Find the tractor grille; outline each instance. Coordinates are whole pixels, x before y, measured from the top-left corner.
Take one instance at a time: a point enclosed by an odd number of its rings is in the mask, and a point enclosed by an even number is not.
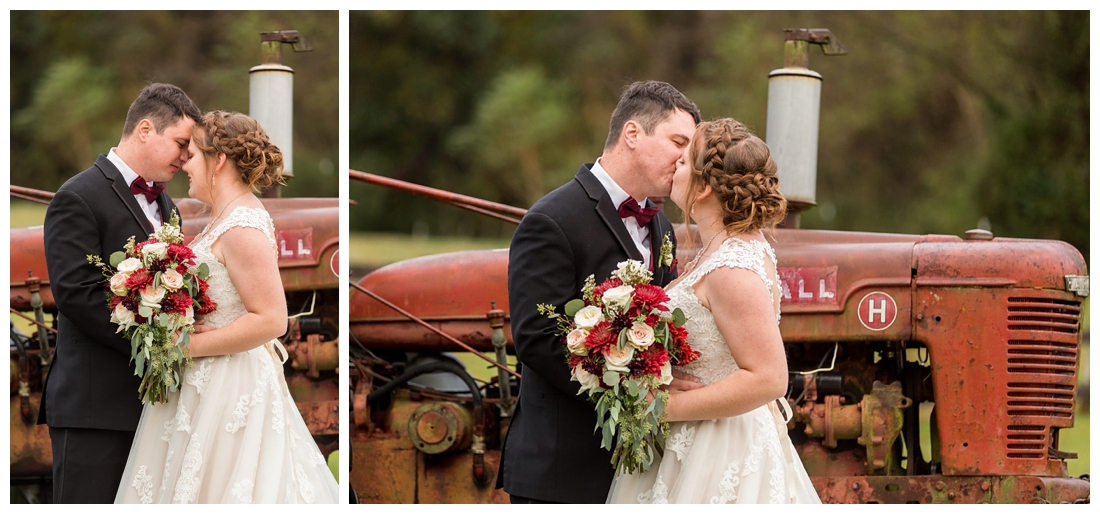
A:
[[[1045,426],[1031,425],[1010,425],[1008,429],[1007,442],[1008,458],[1041,459],[1046,458],[1047,436],[1047,430]]]
[[[1042,298],[1028,298],[1014,297],[1008,299],[1008,330],[1048,331],[1076,335],[1079,329],[1080,307],[1080,302],[1056,299]]]
[[[1004,400],[1008,416],[1030,418],[1028,424],[1009,425],[1006,440],[1007,456],[1011,458],[1034,459],[1048,459],[1047,448],[1052,447],[1051,426],[1054,419],[1067,419],[1073,417],[1078,350],[1078,337],[1081,308],[1079,302],[1058,299],[1014,297],[1008,299],[1007,313],[1008,329],[1012,331],[1027,331],[1020,338],[1008,340],[1006,356],[1008,373],[1007,396]]]

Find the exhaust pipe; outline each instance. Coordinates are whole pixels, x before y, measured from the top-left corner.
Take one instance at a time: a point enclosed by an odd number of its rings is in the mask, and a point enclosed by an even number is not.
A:
[[[846,51],[828,29],[785,29],[784,68],[773,70],[769,75],[766,142],[777,165],[781,191],[788,201],[788,215],[779,226],[786,228],[798,228],[800,212],[816,205],[816,172],[821,83],[822,76],[808,68],[809,45],[821,45],[825,55],[846,55]]]
[[[269,137],[282,151],[284,164],[283,175],[288,178],[293,177],[293,78],[294,70],[281,63],[281,43],[291,44],[295,52],[306,52],[314,50],[311,44],[295,30],[287,30],[261,33],[262,63],[250,69],[249,110],[250,116],[260,123]],[[263,198],[279,197],[279,186],[273,185],[262,192]]]

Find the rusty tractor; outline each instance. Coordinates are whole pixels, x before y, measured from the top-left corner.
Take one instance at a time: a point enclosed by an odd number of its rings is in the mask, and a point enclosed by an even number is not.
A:
[[[274,220],[279,251],[279,266],[291,317],[286,335],[281,339],[290,357],[284,367],[286,381],[300,411],[323,454],[327,455],[338,448],[339,423],[338,378],[339,346],[338,212],[338,198],[264,198],[263,203]],[[55,328],[47,319],[56,312],[44,258],[43,227],[10,229],[10,311],[35,323],[37,329],[27,337],[12,325],[11,373],[10,472],[12,485],[49,483],[52,475],[52,454],[48,427],[36,424],[43,382],[47,372],[53,347]],[[202,211],[203,204],[192,198],[176,201],[183,219],[182,228],[188,242],[209,220],[211,213]],[[53,193],[11,186],[11,196],[48,203]],[[39,488],[47,501],[50,487]]]
[[[1091,501],[1088,476],[1070,477],[1065,462],[1077,456],[1060,448],[1059,431],[1073,426],[1082,333],[1080,312],[1090,287],[1085,259],[1072,245],[1058,241],[996,237],[987,230],[972,230],[963,235],[916,235],[798,229],[799,212],[815,204],[817,124],[821,76],[807,68],[807,49],[820,44],[827,56],[846,53],[827,29],[786,30],[785,68],[770,73],[767,140],[779,165],[781,186],[793,208],[773,236],[782,291],[782,333],[790,372],[787,398],[794,411],[788,431],[822,500],[827,503],[1075,503]],[[492,487],[522,367],[505,365],[514,353],[507,309],[507,248],[426,256],[382,267],[353,284],[350,296],[351,486],[363,503],[507,502],[507,494]],[[515,224],[525,210],[351,170],[351,178],[429,197]],[[677,227],[679,263],[689,262],[700,244],[683,225]],[[464,366],[452,355],[475,355],[490,362],[496,374],[477,383],[471,376],[481,365]]]

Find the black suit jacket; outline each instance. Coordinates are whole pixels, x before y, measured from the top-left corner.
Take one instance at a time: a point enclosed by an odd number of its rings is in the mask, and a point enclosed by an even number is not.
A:
[[[643,259],[604,187],[585,164],[572,181],[544,196],[530,208],[514,234],[510,248],[508,282],[511,327],[518,357],[523,365],[518,404],[505,441],[497,485],[510,494],[542,500],[572,503],[604,503],[614,475],[609,451],[600,448],[600,435],[594,433],[596,418],[594,405],[587,400],[587,394],[577,396],[580,384],[571,380],[563,345],[555,322],[537,312],[536,303],[555,304],[562,313],[565,302],[581,297],[581,289],[587,276],[594,275],[597,283],[607,279],[620,261]],[[660,213],[648,223],[655,264],[665,232],[676,242],[671,223]],[[663,286],[675,279],[676,271],[667,266],[655,267],[653,283]]]
[[[129,237],[134,236],[137,242],[145,240],[154,229],[121,174],[105,155],[100,155],[93,166],[66,181],[57,192],[47,209],[44,226],[44,245],[51,290],[59,312],[56,351],[45,385],[38,420],[53,427],[136,430],[142,408],[138,394],[140,378],[134,375],[134,366],[130,363],[131,345],[121,334],[116,334],[117,325],[111,322],[101,269],[87,262],[86,254],[100,255],[104,262],[109,262],[110,254],[122,250]],[[157,199],[163,221],[167,221],[175,205],[163,191]]]

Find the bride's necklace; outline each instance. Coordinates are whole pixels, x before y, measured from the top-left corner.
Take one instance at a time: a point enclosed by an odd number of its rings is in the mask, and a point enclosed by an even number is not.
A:
[[[195,240],[200,240],[209,230],[221,216],[237,199],[241,198],[245,194],[249,192],[249,190],[245,190],[245,191],[241,193],[228,202],[219,212],[204,228],[196,237]]]
[[[704,247],[688,264],[685,268],[685,272],[689,272],[693,270],[701,258],[706,252],[717,236],[722,234],[722,231],[718,231],[715,235],[711,237],[711,238]]]

